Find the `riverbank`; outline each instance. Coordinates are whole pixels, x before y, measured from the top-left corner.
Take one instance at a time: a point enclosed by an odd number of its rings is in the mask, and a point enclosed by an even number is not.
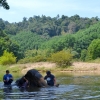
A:
[[[88,71],[89,72],[96,71],[100,71],[100,63],[94,63],[80,62],[73,62],[72,66],[71,66],[67,68],[62,68],[56,67],[58,66],[54,63],[46,62],[36,62],[38,63],[33,63],[21,64],[11,65],[10,68],[15,67],[16,65],[16,67],[21,69],[21,73],[23,74],[27,72],[28,70],[32,69],[36,69],[40,71],[52,70],[53,71],[66,71],[77,72],[75,71],[81,72]]]
[[[70,72],[74,74],[78,73],[81,74],[85,74],[83,73],[87,74],[91,73],[95,74],[95,73],[99,75],[100,75],[100,63],[94,63],[80,62],[73,62],[72,66],[71,66],[67,68],[63,68],[57,67],[58,66],[54,63],[48,62],[36,62],[38,63],[33,63],[21,64],[17,64],[4,66],[0,65],[0,75],[1,73],[0,77],[0,81],[2,81],[2,78],[5,73],[5,72],[8,68],[13,75],[14,75],[15,79],[25,74],[28,70],[32,69],[36,69],[41,72],[46,72],[46,70],[49,70],[53,72],[53,73],[57,72],[61,72],[70,73]]]

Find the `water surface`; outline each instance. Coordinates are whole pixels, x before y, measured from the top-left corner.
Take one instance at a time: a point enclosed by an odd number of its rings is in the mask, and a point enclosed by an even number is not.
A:
[[[60,73],[55,73],[55,75],[57,78],[57,83],[61,84],[58,86],[60,87],[56,87],[40,88],[32,88],[32,87],[26,90],[20,90],[17,86],[13,85],[12,84],[12,88],[4,87],[2,82],[0,82],[0,98],[6,100],[100,100],[100,75],[95,73],[74,73],[62,72],[58,72]],[[13,83],[14,85],[14,82]]]

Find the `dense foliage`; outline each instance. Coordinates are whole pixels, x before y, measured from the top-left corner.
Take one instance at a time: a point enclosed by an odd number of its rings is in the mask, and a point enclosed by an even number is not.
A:
[[[0,57],[0,64],[5,65],[9,64],[13,64],[16,63],[16,58],[12,52],[8,52],[5,50],[3,54],[4,55]]]
[[[24,17],[22,22],[16,23],[10,23],[1,19],[0,20],[0,29],[0,56],[2,56],[5,49],[6,50],[9,52],[11,52],[17,57],[17,61],[25,63],[28,62],[45,61],[49,60],[47,59],[53,56],[50,55],[57,55],[57,58],[58,56],[60,60],[60,56],[64,54],[60,54],[62,50],[67,51],[71,51],[66,55],[73,55],[73,59],[81,59],[82,61],[86,61],[95,59],[100,57],[98,53],[99,53],[99,40],[97,39],[100,39],[100,24],[99,19],[98,17],[88,18],[83,18],[78,15],[75,15],[70,17],[62,15],[61,18],[58,14],[57,16],[53,18],[42,15],[41,17],[39,16],[30,17],[29,19],[28,19]],[[70,59],[69,63],[71,61]],[[23,58],[25,59],[20,59]]]
[[[76,34],[69,34],[52,38],[52,39],[47,42],[46,42],[43,44],[41,46],[42,49],[49,49],[52,53],[52,51],[55,52],[60,51],[64,49],[68,49],[70,48],[72,52],[72,53],[76,54],[74,55],[77,59],[78,58],[82,57],[80,58],[82,59],[83,58],[84,61],[84,58],[83,57],[80,56],[82,56],[84,56],[80,53],[84,51],[82,50],[87,50],[88,47],[94,39],[98,39],[99,38],[100,40],[100,29],[99,25],[100,27],[100,22],[98,22],[98,23],[86,29],[78,31]]]
[[[100,39],[96,39],[92,41],[88,48],[87,53],[86,60],[90,60],[98,58],[100,58]]]
[[[29,31],[20,31],[19,33],[15,35],[10,37],[11,40],[16,41],[18,41],[16,42],[20,45],[20,49],[23,51],[35,49],[38,50],[39,47],[41,43],[42,43],[47,40],[47,39],[42,36],[38,35],[35,33],[33,33]]]
[[[7,0],[0,0],[0,6],[1,6],[6,9],[8,10],[10,8],[7,2],[5,1]]]
[[[24,17],[22,22],[14,23],[10,23],[6,21],[3,21],[1,18],[0,23],[2,23],[0,26],[1,28],[5,28],[4,29],[7,34],[15,35],[19,33],[20,31],[25,30],[31,31],[32,33],[36,33],[36,34],[44,36],[44,38],[52,37],[54,36],[58,36],[64,34],[70,33],[74,33],[80,30],[80,29],[84,29],[88,28],[92,25],[98,22],[99,20],[99,18],[98,17],[88,18],[83,18],[78,15],[75,15],[70,17],[62,15],[60,18],[60,15],[57,15],[57,16],[53,18],[49,17],[47,17],[44,15],[41,16],[35,16],[31,17],[28,19],[25,17]]]
[[[18,44],[14,42],[11,41],[7,35],[8,34],[5,34],[1,29],[0,32],[0,56],[2,56],[5,49],[6,50],[9,52],[12,52],[17,58],[18,61],[20,59],[23,58],[24,55],[21,51]]]
[[[67,52],[63,50],[64,51],[56,52],[58,53],[53,53],[49,59],[51,59],[49,60],[56,63],[60,66],[65,67],[71,65],[72,61],[71,63],[72,59],[72,55],[73,56],[70,52],[67,51]]]

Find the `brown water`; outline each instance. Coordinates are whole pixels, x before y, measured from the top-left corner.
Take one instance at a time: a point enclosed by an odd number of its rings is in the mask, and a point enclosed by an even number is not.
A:
[[[95,73],[68,73],[62,72],[64,73],[55,73],[55,75],[57,78],[57,83],[61,84],[58,86],[60,87],[56,87],[40,88],[32,88],[32,87],[27,90],[20,90],[17,86],[13,85],[12,84],[12,89],[7,87],[8,88],[4,87],[3,88],[3,84],[1,81],[0,86],[0,100],[2,99],[7,100],[100,100],[100,75]]]

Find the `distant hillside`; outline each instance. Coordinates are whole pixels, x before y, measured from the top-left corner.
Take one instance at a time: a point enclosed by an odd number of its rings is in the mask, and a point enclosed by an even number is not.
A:
[[[81,51],[83,50],[87,50],[88,47],[94,39],[100,39],[100,22],[97,22],[99,23],[90,26],[89,28],[85,29],[79,31],[74,34],[68,34],[60,36],[57,36],[52,38],[48,41],[43,43],[41,46],[42,49],[49,49],[50,52],[52,50],[54,52],[60,51],[64,49],[71,49],[73,53],[75,53],[78,58],[81,56]]]
[[[74,56],[80,58],[82,50],[87,50],[88,47],[94,39],[96,39],[100,38],[100,22],[97,22],[99,23],[90,26],[89,28],[85,29],[79,31],[74,34],[68,34],[57,36],[51,37],[53,38],[48,37],[48,38],[43,37],[43,35],[38,35],[35,33],[24,31],[21,32],[16,35],[15,35],[12,37],[11,38],[12,40],[16,40],[20,45],[20,47],[23,51],[35,49],[37,50],[39,49],[46,50],[46,49],[50,52],[55,52],[60,51],[64,49],[71,49],[74,54],[77,56]]]
[[[24,57],[24,55],[22,51],[21,51],[19,46],[16,42],[12,41],[11,40],[7,35],[8,34],[5,34],[0,28],[0,57],[1,57],[6,49],[8,52],[12,52],[17,58],[17,60],[18,60]],[[3,57],[2,60],[4,59]],[[1,63],[1,58],[0,61]],[[8,55],[7,54],[7,56],[8,56]]]
[[[44,54],[43,51],[46,53],[46,57],[48,55],[50,55],[50,53],[54,53],[58,52],[62,50],[70,50],[71,54],[72,52],[74,56],[74,58],[81,58],[82,52],[85,51],[84,55],[86,56],[86,53],[89,46],[94,39],[100,39],[100,23],[99,18],[95,17],[96,18],[83,18],[78,15],[75,15],[70,17],[62,15],[61,18],[60,18],[58,14],[57,16],[53,18],[44,16],[38,16],[30,17],[29,19],[23,18],[23,21],[18,23],[10,23],[1,19],[0,20],[0,27],[4,33],[6,33],[9,37],[10,40],[18,45],[19,51],[17,55],[20,58],[23,58],[24,56],[21,52],[25,53],[26,51],[30,50],[38,50],[34,53],[36,53],[36,55],[38,55],[38,51],[41,51],[42,54]],[[13,45],[13,49],[12,50],[13,52],[17,50],[17,48],[16,46],[16,49]],[[5,51],[5,47],[2,51],[2,54],[4,49]],[[20,57],[19,53],[20,54],[21,54],[22,57]],[[0,41],[2,41],[1,39]],[[11,46],[10,44],[9,46]],[[7,48],[9,48],[8,46]],[[2,46],[1,47],[2,49]]]
[[[88,18],[85,17],[85,18],[80,17],[79,15],[75,15],[70,17],[64,15],[63,14],[60,18],[58,14],[57,16],[53,18],[49,17],[47,17],[44,15],[40,16],[42,17],[38,16],[31,17],[28,19],[24,17],[22,22],[14,23],[10,23],[6,21],[2,21],[4,20],[0,19],[0,28],[4,30],[7,34],[15,35],[19,33],[19,32],[24,30],[27,31],[32,31],[30,32],[35,33],[39,35],[44,35],[45,37],[49,37],[58,36],[63,34],[72,33],[78,32],[79,30],[88,28],[92,25],[98,22],[99,20],[99,18],[98,17]]]
[[[9,36],[12,41],[16,41],[20,46],[20,49],[23,51],[35,49],[38,50],[38,49],[41,44],[42,42],[43,44],[43,42],[48,40],[48,38],[44,38],[42,35],[38,35],[35,33],[33,33],[29,31],[21,31],[17,34],[12,36]]]

